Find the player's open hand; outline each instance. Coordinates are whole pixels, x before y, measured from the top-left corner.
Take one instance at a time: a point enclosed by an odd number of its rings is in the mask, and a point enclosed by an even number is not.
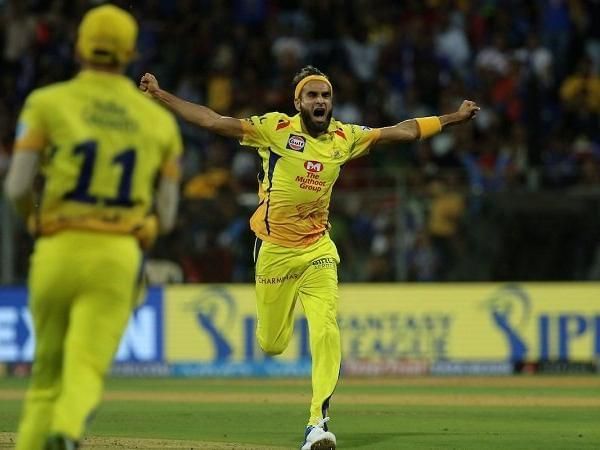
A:
[[[159,91],[160,89],[158,82],[155,76],[149,73],[145,73],[142,77],[139,84],[139,88],[144,92],[149,93],[147,94],[153,95]]]
[[[474,118],[480,109],[480,107],[473,101],[468,100],[464,100],[461,105],[457,112],[461,120],[459,121],[463,122]]]

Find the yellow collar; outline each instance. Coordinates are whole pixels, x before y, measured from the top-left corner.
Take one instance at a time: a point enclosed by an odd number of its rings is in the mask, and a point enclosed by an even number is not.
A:
[[[133,82],[129,78],[122,74],[106,72],[98,71],[96,70],[84,69],[77,74],[77,78],[83,80],[91,80],[91,81],[103,83],[103,82],[118,83],[133,85]]]

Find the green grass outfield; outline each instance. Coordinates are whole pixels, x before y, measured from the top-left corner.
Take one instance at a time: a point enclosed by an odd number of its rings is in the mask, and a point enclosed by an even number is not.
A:
[[[515,376],[511,377],[426,377],[420,378],[342,379],[332,401],[330,429],[338,436],[338,449],[528,449],[600,449],[600,376]],[[156,379],[114,378],[109,380],[104,401],[89,431],[84,449],[147,449],[151,448],[222,449],[297,449],[302,438],[310,397],[309,379]],[[16,379],[0,379],[0,448],[12,448],[26,380]]]

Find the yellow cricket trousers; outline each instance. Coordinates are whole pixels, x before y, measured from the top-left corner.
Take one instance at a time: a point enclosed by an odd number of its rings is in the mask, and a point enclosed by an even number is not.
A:
[[[55,235],[38,239],[32,256],[29,277],[29,306],[33,319],[36,341],[36,346],[31,381],[26,396],[17,439],[17,450],[41,450],[48,435],[58,433],[80,441],[88,420],[101,399],[105,375],[111,364],[129,317],[134,308],[141,270],[142,255],[136,240],[131,236],[79,231],[64,231]]]
[[[302,305],[308,322],[310,345],[312,360],[312,387],[313,393],[310,410],[309,425],[314,425],[327,415],[329,400],[338,381],[341,361],[341,349],[340,334],[337,322],[338,287],[337,268],[339,257],[337,250],[329,235],[325,235],[319,240],[306,248],[289,248],[257,239],[255,247],[257,314],[257,339],[262,349],[269,354],[279,354],[285,350],[292,335],[294,319],[294,311],[297,299]]]

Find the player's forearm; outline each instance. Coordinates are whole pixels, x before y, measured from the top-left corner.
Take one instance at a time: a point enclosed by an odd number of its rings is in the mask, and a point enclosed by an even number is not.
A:
[[[11,163],[4,185],[4,191],[7,198],[14,206],[18,213],[25,218],[32,212],[34,205],[33,184],[37,170],[39,155],[36,151],[18,151],[13,157]]]
[[[30,192],[25,195],[21,197],[17,198],[8,198],[19,216],[26,220],[30,216],[34,208],[34,196],[32,192]]]
[[[454,113],[447,114],[440,116],[439,117],[440,122],[442,127],[442,129],[448,126],[456,125],[461,123],[465,121],[465,117],[459,113],[458,112],[454,112]]]
[[[157,99],[163,104],[183,119],[199,127],[226,137],[232,137],[240,140],[243,135],[242,121],[231,117],[223,116],[205,106],[186,101],[166,91],[160,89],[152,93],[153,97]]]
[[[221,116],[209,108],[186,101],[164,90],[160,89],[152,93],[153,96],[172,111],[185,120],[198,126],[204,128],[211,129],[214,124]]]
[[[15,177],[7,177],[4,187],[6,197],[13,206],[19,215],[24,218],[28,217],[32,211],[34,206],[33,193],[31,187],[28,188],[20,186]]]
[[[179,186],[177,182],[169,179],[163,178],[159,185],[157,196],[156,206],[159,224],[159,233],[167,233],[172,230],[175,224],[179,200]]]
[[[421,117],[405,121],[391,127],[380,128],[380,136],[378,142],[409,142],[418,139],[426,139],[435,135],[441,131],[446,127],[466,122],[475,117],[477,113],[480,109],[475,102],[468,100],[464,100],[457,111],[449,114],[438,116]]]

